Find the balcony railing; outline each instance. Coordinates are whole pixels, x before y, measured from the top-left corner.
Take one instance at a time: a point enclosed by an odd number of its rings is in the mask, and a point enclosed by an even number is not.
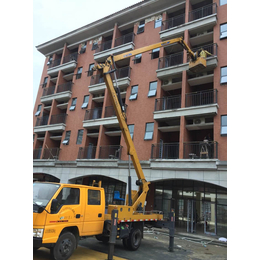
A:
[[[107,117],[111,117],[116,116],[116,113],[113,106],[107,106],[109,107],[105,107],[105,113],[104,117],[106,118]],[[126,113],[127,106],[128,105],[124,104],[125,111]]]
[[[42,159],[58,159],[60,150],[60,148],[45,148],[43,152],[43,156]]]
[[[186,94],[185,105],[185,107],[198,106],[207,105],[217,103],[217,89],[213,89],[211,90],[207,90],[195,92],[190,93]]]
[[[48,66],[50,68],[56,67],[56,66],[60,65],[61,61],[61,59],[56,59],[52,61],[51,62]]]
[[[88,120],[97,119],[101,118],[102,112],[102,107],[97,107],[99,108],[90,109],[86,110],[86,111],[85,115],[84,120]]]
[[[67,114],[59,114],[57,115],[52,115],[51,117],[50,124],[59,124],[64,123],[65,125]]]
[[[73,82],[72,84],[72,82],[68,82],[60,85],[58,85],[56,93],[57,92],[58,93],[67,91],[71,91],[72,87]]]
[[[213,3],[194,10],[190,12],[189,13],[189,22],[192,21],[208,16],[212,14],[218,13],[217,12],[217,4],[215,3]]]
[[[43,116],[39,118],[37,118],[36,125],[37,126],[41,126],[49,124],[48,123],[49,116],[47,115],[45,116]]]
[[[169,29],[180,25],[185,23],[185,14],[181,14],[181,15],[171,18],[162,22],[161,29],[161,31]]]
[[[95,159],[96,149],[98,147],[90,145],[86,147],[80,147],[79,150],[77,159]]]
[[[208,56],[208,57],[217,56],[218,54],[218,47],[216,43],[212,43],[214,44],[210,44],[202,46],[192,49],[192,50],[194,53],[198,50],[202,48],[203,49],[207,51],[212,54],[212,56]]]
[[[106,41],[99,45],[98,46],[95,51],[95,53],[96,53],[110,49],[111,49],[112,44],[112,40],[108,40],[110,41]]]
[[[134,42],[134,38],[135,34],[133,32],[131,33],[130,33],[116,39],[115,40],[115,47],[131,42]]]
[[[98,75],[93,75],[91,76],[90,85],[101,84],[99,83],[104,83],[104,80],[103,75],[97,74]]]
[[[159,58],[158,65],[158,69],[166,68],[169,67],[178,65],[183,63],[183,52],[179,52],[181,53],[178,53],[166,56]]]
[[[63,60],[63,64],[67,63],[71,61],[77,61],[78,55],[78,53],[76,52],[71,54],[70,54],[64,57]]]
[[[43,92],[42,96],[45,96],[54,94],[55,88],[55,86],[51,86],[47,88],[45,88],[44,87]]]
[[[160,144],[152,144],[151,155],[151,159],[178,159],[179,157],[179,143],[166,143],[162,144],[158,143]]]
[[[158,111],[165,110],[181,108],[181,95],[177,95],[173,96],[170,96],[157,99],[155,99],[155,110],[153,111]]]
[[[39,149],[34,149],[33,152],[33,159],[40,159],[41,155],[42,148],[37,148]]]
[[[99,159],[121,159],[122,146],[118,145],[110,145],[108,146],[100,146],[99,155]]]
[[[214,141],[209,141],[205,142],[205,141],[200,142],[196,141],[198,142],[190,142],[184,143],[184,153],[183,158],[186,159],[218,159],[218,142]]]

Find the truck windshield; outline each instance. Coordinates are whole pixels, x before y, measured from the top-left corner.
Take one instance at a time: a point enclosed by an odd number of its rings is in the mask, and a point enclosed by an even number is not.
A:
[[[45,208],[45,207],[58,189],[59,189],[60,185],[59,184],[41,183],[34,183],[33,186],[33,212],[38,212],[39,208]]]

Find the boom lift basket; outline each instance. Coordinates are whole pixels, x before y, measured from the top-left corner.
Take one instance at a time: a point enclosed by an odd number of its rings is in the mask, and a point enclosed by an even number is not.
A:
[[[191,60],[189,63],[189,70],[195,73],[202,70],[206,68],[206,59],[202,57],[199,57],[194,61]]]

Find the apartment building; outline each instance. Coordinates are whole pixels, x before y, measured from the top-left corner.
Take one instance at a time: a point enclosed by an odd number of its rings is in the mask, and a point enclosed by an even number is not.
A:
[[[95,63],[103,63],[110,54],[116,55],[155,43],[181,36],[194,52],[202,48],[211,53],[206,59],[207,68],[197,74],[189,71],[189,59],[186,51],[178,44],[160,48],[117,62],[117,81],[126,110],[127,122],[137,153],[147,180],[151,182],[145,210],[162,210],[166,216],[172,207],[175,211],[177,228],[190,232],[225,235],[227,231],[227,2],[223,0],[163,0],[149,1],[140,2],[125,9],[37,46],[37,50],[46,57],[33,114],[33,174],[34,180],[72,183],[91,184],[93,180],[102,180],[106,193],[107,203],[112,203],[115,191],[119,191],[122,199],[126,195],[129,164],[126,145],[106,87],[102,75],[91,70]],[[134,181],[136,176],[132,165],[130,173]],[[133,180],[132,189],[138,189]]]

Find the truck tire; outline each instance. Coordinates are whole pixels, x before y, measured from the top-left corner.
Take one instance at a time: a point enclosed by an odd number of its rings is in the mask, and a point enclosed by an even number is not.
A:
[[[130,233],[129,238],[127,241],[128,248],[133,251],[137,250],[141,244],[142,234],[140,229],[138,228],[135,229]]]
[[[128,238],[123,238],[122,240],[123,246],[127,249],[129,249],[128,244]]]
[[[53,248],[51,248],[51,254],[54,260],[67,260],[72,254],[76,247],[76,239],[74,235],[70,232],[68,232],[61,234],[61,235]]]

